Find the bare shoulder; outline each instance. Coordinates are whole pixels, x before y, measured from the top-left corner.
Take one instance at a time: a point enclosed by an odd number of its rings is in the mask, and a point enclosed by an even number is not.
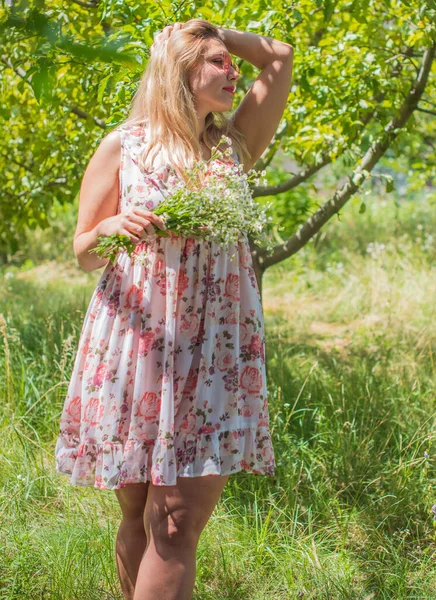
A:
[[[121,138],[119,130],[113,130],[105,136],[102,139],[95,153],[96,156],[98,152],[99,157],[103,160],[119,159],[121,147]]]
[[[103,137],[90,160],[87,170],[92,172],[93,176],[98,173],[107,175],[108,173],[117,174],[120,163],[121,139],[119,131],[114,130]]]

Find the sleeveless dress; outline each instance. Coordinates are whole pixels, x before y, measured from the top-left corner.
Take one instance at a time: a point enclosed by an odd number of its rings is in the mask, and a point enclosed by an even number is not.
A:
[[[247,235],[231,247],[233,258],[214,242],[179,236],[163,237],[153,234],[136,246],[133,259],[123,250],[118,253],[115,265],[108,262],[92,295],[83,323],[71,377],[60,420],[60,429],[55,448],[56,472],[69,476],[71,484],[113,490],[135,483],[151,481],[153,485],[177,485],[176,478],[231,474],[243,470],[256,474],[275,475],[275,461],[270,432],[266,382],[264,317]],[[163,199],[175,180],[175,172],[163,163],[152,172],[142,173],[138,166],[138,153],[143,146],[146,134],[144,126],[125,124],[117,128],[121,141],[119,213],[133,205],[152,211]]]

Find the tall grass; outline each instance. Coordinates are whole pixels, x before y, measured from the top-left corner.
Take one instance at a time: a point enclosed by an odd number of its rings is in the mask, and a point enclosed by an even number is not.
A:
[[[232,476],[199,542],[195,600],[371,599],[436,598],[435,533],[432,505],[436,503],[435,384],[435,272],[434,213],[428,200],[413,203],[374,202],[362,216],[357,203],[298,254],[265,273],[264,289],[270,417],[277,465],[276,477],[260,477],[241,472]],[[115,537],[121,514],[113,492],[75,487],[54,471],[54,446],[61,410],[87,304],[100,272],[86,274],[54,253],[31,264],[6,266],[0,275],[1,396],[2,400],[0,492],[1,535],[0,599],[121,599],[115,564]]]

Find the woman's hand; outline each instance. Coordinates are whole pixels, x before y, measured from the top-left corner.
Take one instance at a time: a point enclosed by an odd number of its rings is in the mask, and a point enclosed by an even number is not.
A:
[[[163,30],[154,33],[154,41],[150,49],[150,55],[157,45],[168,40],[170,35],[174,30],[178,30],[183,28],[184,23],[176,22],[176,23],[165,26]]]
[[[102,220],[97,226],[97,237],[104,236],[110,236],[115,234],[128,236],[133,243],[139,243],[146,238],[145,232],[152,236],[155,232],[154,224],[162,230],[167,231],[163,220],[152,212],[141,208],[133,207],[126,211]]]

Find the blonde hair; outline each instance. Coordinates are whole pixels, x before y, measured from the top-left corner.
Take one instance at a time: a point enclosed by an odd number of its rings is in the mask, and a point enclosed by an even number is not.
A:
[[[183,28],[172,32],[165,46],[161,43],[154,49],[131,104],[130,111],[124,125],[136,124],[146,126],[148,133],[144,148],[138,157],[139,167],[144,171],[151,171],[160,152],[167,164],[183,177],[183,170],[192,166],[202,159],[200,142],[198,138],[198,122],[195,111],[193,94],[189,85],[189,76],[199,62],[209,39],[216,39],[222,42],[218,29],[211,23],[200,18],[195,18],[184,23]],[[217,145],[222,135],[228,136],[232,141],[232,146],[238,156],[240,162],[244,163],[250,156],[244,139],[244,135],[224,113],[211,111],[206,117],[202,140],[209,149]],[[219,146],[224,151],[225,146]]]

